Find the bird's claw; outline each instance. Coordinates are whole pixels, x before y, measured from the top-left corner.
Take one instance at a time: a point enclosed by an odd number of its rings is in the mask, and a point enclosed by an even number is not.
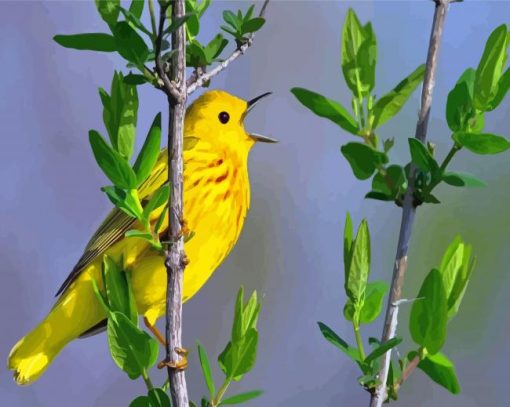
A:
[[[177,347],[176,346],[175,351],[181,358],[180,360],[176,362],[170,361],[166,359],[158,363],[157,368],[161,369],[165,367],[169,367],[178,371],[181,371],[186,369],[188,365],[187,355],[189,354],[188,350],[184,348]]]

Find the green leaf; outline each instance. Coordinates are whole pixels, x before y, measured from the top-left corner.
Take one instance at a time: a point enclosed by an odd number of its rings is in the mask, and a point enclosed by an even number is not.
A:
[[[140,329],[134,324],[123,314],[119,312],[111,312],[108,318],[107,332],[110,351],[113,359],[119,368],[126,372],[131,379],[135,379],[139,377],[144,369],[149,369],[155,364],[158,354],[158,343],[144,331]]]
[[[117,311],[126,315],[136,326],[137,324],[138,317],[135,309],[131,309],[131,305],[129,299],[128,283],[126,274],[120,269],[115,261],[110,257],[104,254],[103,258],[102,269],[103,280],[105,286],[106,296],[110,310],[113,312]]]
[[[172,33],[189,20],[190,18],[195,16],[195,13],[187,13],[182,16],[177,18],[174,18],[169,26],[165,29],[164,34],[165,35]]]
[[[376,37],[373,31],[371,23],[367,23],[363,30],[365,39],[358,51],[357,60],[359,64],[359,77],[361,84],[361,92],[363,96],[368,96],[375,86],[375,73],[377,53]]]
[[[364,180],[370,178],[378,167],[388,162],[388,158],[386,154],[375,149],[366,144],[353,142],[349,142],[341,147],[341,151],[342,153],[349,163],[357,179]]]
[[[442,353],[437,353],[434,355],[427,355],[417,366],[434,381],[445,388],[453,394],[459,394],[461,390],[455,371],[453,363]]]
[[[507,26],[503,23],[492,32],[488,39],[481,59],[476,72],[474,88],[474,104],[476,108],[483,111],[488,110],[491,102],[496,95],[498,85],[507,57]]]
[[[351,359],[357,362],[361,362],[360,360],[359,353],[357,349],[351,346],[337,335],[334,331],[322,322],[318,322],[319,327],[325,339],[341,350]]]
[[[240,21],[234,13],[228,10],[227,10],[223,12],[223,18],[226,23],[233,27],[236,31],[240,31],[242,21]]]
[[[141,219],[142,215],[142,212],[140,204],[134,196],[128,193],[124,190],[120,188],[113,186],[108,186],[100,188],[107,196],[114,205],[123,211],[130,216],[137,219]]]
[[[134,229],[124,232],[126,237],[131,237],[143,239],[148,241],[152,241],[153,239],[153,237],[151,233]]]
[[[118,51],[114,37],[105,33],[83,33],[85,34],[63,35],[57,35],[53,37],[54,41],[63,47],[80,50],[87,50],[105,52],[113,52]]]
[[[202,370],[203,376],[207,386],[211,400],[214,398],[216,392],[213,378],[212,377],[212,373],[208,356],[206,351],[204,347],[198,342],[197,343],[199,359]]]
[[[221,53],[228,43],[228,40],[225,39],[222,34],[217,34],[207,45],[204,49],[204,53],[205,53],[208,64],[212,63]]]
[[[415,138],[408,138],[409,144],[412,161],[419,169],[425,172],[431,172],[433,173],[437,171],[439,167],[437,163],[430,153],[425,145],[419,140]]]
[[[393,348],[402,342],[403,338],[395,337],[381,344],[375,349],[365,358],[364,362],[368,364],[385,354],[387,351]]]
[[[404,192],[407,187],[407,181],[403,167],[396,165],[391,165],[385,169],[386,173],[386,177],[378,171],[374,176],[372,182],[372,190],[369,197],[376,200],[378,197],[373,197],[374,193],[382,194],[386,199],[383,200],[394,200],[398,194]],[[388,184],[388,178],[391,182],[393,187],[391,190]]]
[[[103,20],[110,26],[113,26],[117,21],[119,15],[120,7],[120,0],[95,0],[96,7]]]
[[[344,229],[344,249],[343,253],[344,257],[344,287],[347,292],[347,283],[349,280],[349,273],[351,260],[352,256],[353,234],[353,229],[352,220],[350,215],[347,211]]]
[[[219,355],[218,360],[220,367],[227,377],[232,380],[239,381],[243,376],[245,374],[251,370],[255,364],[258,341],[258,334],[256,330],[252,328],[242,337],[234,341],[229,342],[223,352]]]
[[[129,407],[171,407],[171,405],[169,397],[163,389],[159,388],[154,388],[149,390],[148,396],[140,396],[135,399],[130,403]]]
[[[124,82],[127,84],[137,86],[135,85],[140,85],[144,84],[148,82],[148,80],[145,76],[137,74],[133,74],[131,73],[124,77]]]
[[[142,218],[144,223],[147,225],[149,221],[151,213],[168,202],[170,191],[169,184],[165,184],[161,187],[154,193],[149,201],[144,208]]]
[[[443,175],[442,180],[448,184],[453,186],[462,187],[484,187],[488,185],[483,181],[468,173],[456,172],[445,172]]]
[[[361,66],[361,61],[358,61],[358,57],[359,51],[365,39],[365,35],[364,30],[358,18],[353,10],[350,7],[346,15],[342,31],[341,56],[341,65],[345,80],[347,85],[353,94],[357,97],[362,90],[358,85],[359,73]]]
[[[435,354],[440,350],[444,343],[446,336],[447,310],[447,299],[441,273],[437,269],[432,269],[425,279],[419,291],[418,298],[412,305],[410,319],[410,330],[412,338],[417,344],[425,347],[430,354]]]
[[[194,68],[205,66],[208,64],[206,52],[203,46],[197,41],[193,41],[188,44],[186,48],[186,62],[187,66],[196,67]]]
[[[137,16],[130,11],[123,8],[120,8],[120,10],[125,17],[128,22],[131,23],[132,28],[140,30],[142,32],[148,36],[152,39],[154,39],[154,36],[151,31],[148,30],[143,24]]]
[[[505,151],[510,148],[510,142],[504,137],[488,133],[479,133],[457,132],[453,134],[454,141],[476,154],[497,154]]]
[[[155,117],[152,124],[141,150],[133,166],[133,169],[137,178],[137,186],[141,185],[147,178],[150,174],[156,163],[160,153],[161,137],[161,113],[158,113]]]
[[[144,0],[132,0],[130,5],[129,12],[134,16],[139,19],[141,18],[143,12],[144,4]]]
[[[89,139],[96,161],[105,174],[116,187],[127,189],[134,189],[137,185],[136,176],[126,160],[117,152],[110,147],[106,143],[99,133],[94,130],[89,130]]]
[[[372,110],[374,117],[373,129],[374,129],[385,123],[399,112],[414,91],[423,79],[425,71],[425,65],[421,65],[397,85],[393,90],[382,97],[376,102]]]
[[[196,10],[196,11],[200,18],[201,17],[209,7],[211,0],[203,0],[197,5]]]
[[[370,270],[370,238],[367,220],[363,219],[358,229],[357,235],[352,246],[352,253],[346,290],[348,297],[354,305],[356,317],[356,310],[361,310],[365,297],[365,293],[368,277]]]
[[[345,108],[338,103],[314,92],[301,88],[294,88],[290,90],[300,102],[314,113],[320,117],[323,117],[328,119],[335,123],[345,130],[352,134],[357,135],[358,129],[356,121],[348,112]]]
[[[118,52],[123,58],[132,63],[143,70],[143,66],[149,55],[149,49],[143,40],[129,24],[128,22],[123,21],[117,23],[113,30],[112,29]]]
[[[255,32],[259,30],[260,30],[265,23],[265,19],[261,17],[256,17],[254,18],[249,20],[245,22],[243,22],[242,27],[242,33],[245,34]]]
[[[383,305],[383,301],[385,294],[389,291],[389,287],[387,283],[383,281],[375,281],[367,284],[365,293],[365,297],[362,308],[360,314],[360,323],[364,324],[368,324],[374,321],[380,314],[382,310]]]
[[[487,108],[488,111],[491,111],[498,107],[499,105],[505,97],[507,93],[510,88],[510,68],[508,68],[503,74],[498,81],[497,90],[493,98],[490,102]]]
[[[223,400],[220,404],[221,405],[229,405],[240,404],[258,397],[263,394],[263,391],[259,390],[254,390],[256,391],[251,391],[232,396]]]
[[[473,94],[474,82],[476,73],[474,69],[468,68],[463,73],[457,82],[454,88],[449,92],[446,107],[446,117],[449,128],[453,131],[467,130],[469,122],[476,115],[476,111],[473,106]]]

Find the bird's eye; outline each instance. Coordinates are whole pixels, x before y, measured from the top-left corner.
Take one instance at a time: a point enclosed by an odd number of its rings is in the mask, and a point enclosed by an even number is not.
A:
[[[219,113],[218,117],[220,122],[223,124],[225,124],[229,121],[230,117],[228,113],[224,111],[220,113]]]

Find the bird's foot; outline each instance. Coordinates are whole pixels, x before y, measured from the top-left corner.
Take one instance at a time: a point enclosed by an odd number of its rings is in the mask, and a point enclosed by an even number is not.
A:
[[[170,361],[166,359],[158,363],[157,368],[161,369],[165,367],[169,367],[176,370],[181,371],[186,369],[188,365],[187,355],[189,354],[188,350],[184,348],[177,347],[176,346],[175,351],[181,358],[180,360],[176,362]]]

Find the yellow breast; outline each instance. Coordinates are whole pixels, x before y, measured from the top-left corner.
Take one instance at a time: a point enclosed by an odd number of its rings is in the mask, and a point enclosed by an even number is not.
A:
[[[183,301],[189,300],[206,282],[234,246],[241,232],[249,206],[250,194],[247,165],[247,157],[232,155],[204,141],[200,141],[184,151],[183,197],[184,201],[184,216],[188,229],[192,232],[192,236],[185,244],[185,251],[189,262],[184,273],[184,282]],[[161,256],[149,249],[137,251],[130,245],[130,253],[139,252],[127,263],[132,270],[133,288],[140,312],[145,314],[149,320],[155,321],[164,311],[166,287],[166,273]]]

